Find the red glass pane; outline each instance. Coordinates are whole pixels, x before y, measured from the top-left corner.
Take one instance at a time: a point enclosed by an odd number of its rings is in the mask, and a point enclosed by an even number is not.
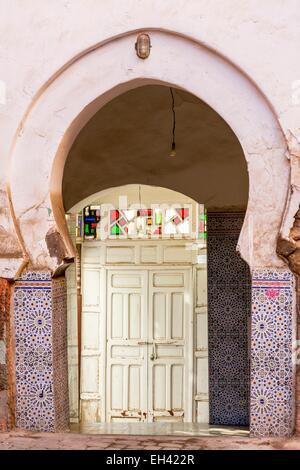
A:
[[[176,209],[178,214],[179,214],[182,220],[186,219],[189,215],[189,209],[179,208],[180,209]]]
[[[150,209],[140,209],[142,210],[138,210],[138,216],[147,217],[151,217],[152,213],[152,210]]]
[[[117,210],[111,210],[110,213],[110,219],[111,223],[118,220],[119,216],[119,211]]]
[[[122,226],[126,225],[126,222],[124,218],[121,218],[118,223],[119,223],[120,226]]]

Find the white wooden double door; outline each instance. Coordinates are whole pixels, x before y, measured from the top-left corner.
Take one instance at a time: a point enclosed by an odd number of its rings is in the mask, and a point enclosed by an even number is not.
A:
[[[125,421],[151,422],[156,421],[192,421],[192,374],[193,363],[192,318],[193,299],[192,294],[192,269],[133,269],[111,269],[107,271],[107,338],[106,361],[106,422]]]

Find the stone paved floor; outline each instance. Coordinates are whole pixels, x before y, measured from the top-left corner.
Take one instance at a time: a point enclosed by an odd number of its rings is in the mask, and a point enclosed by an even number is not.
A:
[[[70,432],[82,433],[91,435],[95,434],[108,435],[132,435],[157,436],[161,435],[166,436],[205,437],[236,436],[249,437],[249,429],[245,427],[233,427],[216,425],[212,425],[196,423],[166,422],[138,423],[140,422],[128,423],[113,422],[111,423],[83,424],[70,424]]]
[[[22,431],[16,431],[8,433],[0,433],[0,450],[14,450],[18,449],[39,450],[54,449],[61,450],[91,450],[95,449],[118,450],[137,450],[144,449],[156,451],[163,450],[207,450],[211,449],[222,450],[250,450],[254,449],[267,450],[300,450],[300,438],[284,439],[257,439],[245,437],[201,437],[151,436],[90,435],[74,433],[37,433]]]

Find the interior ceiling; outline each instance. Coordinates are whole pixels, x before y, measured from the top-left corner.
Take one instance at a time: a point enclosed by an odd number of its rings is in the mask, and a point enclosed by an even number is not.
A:
[[[172,138],[172,103],[170,89],[164,86],[152,85],[134,89],[114,99],[97,112],[78,135],[71,149],[66,162],[63,180],[63,195],[66,212],[84,198],[90,195],[110,187],[136,183],[166,187],[182,193],[206,205],[209,210],[241,210],[246,208],[248,196],[248,172],[242,149],[234,133],[222,118],[206,104],[194,96],[182,90],[173,89],[175,102],[176,124],[176,157],[170,157]]]

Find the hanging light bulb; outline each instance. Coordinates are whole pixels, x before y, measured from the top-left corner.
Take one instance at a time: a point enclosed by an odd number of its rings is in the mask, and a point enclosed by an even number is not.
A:
[[[172,99],[172,109],[173,121],[172,138],[172,142],[171,151],[169,155],[171,157],[175,157],[176,155],[176,150],[175,137],[176,119],[174,103],[174,96],[172,88],[170,88],[170,91]]]
[[[171,151],[169,156],[171,157],[175,157],[176,155],[176,146],[174,140],[172,143]]]

